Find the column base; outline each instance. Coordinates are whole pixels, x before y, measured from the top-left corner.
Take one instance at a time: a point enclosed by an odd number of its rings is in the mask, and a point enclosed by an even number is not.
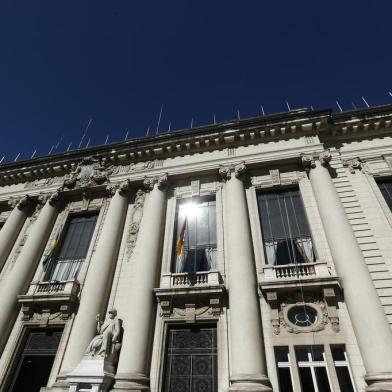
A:
[[[115,383],[111,390],[113,392],[133,391],[136,392],[146,392],[150,391],[150,383],[149,385],[150,380],[146,375],[142,374],[117,374],[115,377]]]
[[[272,392],[272,388],[269,380],[267,376],[263,374],[257,375],[252,375],[242,374],[230,377],[231,385],[228,389],[228,392],[244,392],[248,391],[253,392]]]
[[[366,375],[365,378],[366,383],[367,381],[368,387],[366,388],[366,392],[392,392],[392,373],[377,373],[379,374],[374,374]]]

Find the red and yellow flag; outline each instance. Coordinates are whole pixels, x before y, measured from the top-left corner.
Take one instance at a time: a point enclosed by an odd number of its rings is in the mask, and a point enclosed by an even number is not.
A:
[[[185,219],[182,226],[178,237],[177,244],[177,259],[176,272],[182,272],[185,253],[184,245],[186,233],[186,228],[187,220]]]

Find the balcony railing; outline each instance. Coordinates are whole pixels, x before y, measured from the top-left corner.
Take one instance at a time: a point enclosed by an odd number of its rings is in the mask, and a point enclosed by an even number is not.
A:
[[[306,278],[321,277],[330,276],[329,270],[326,262],[317,262],[315,263],[308,263],[292,264],[272,266],[266,266],[263,268],[264,274],[264,280],[268,281],[275,280],[291,280],[295,279]]]
[[[161,281],[161,288],[180,288],[195,287],[216,286],[221,283],[220,275],[218,271],[214,270],[208,271],[203,271],[188,273],[181,273],[163,274]]]
[[[27,293],[19,296],[19,302],[34,301],[41,301],[58,302],[64,300],[71,299],[77,296],[79,289],[79,282],[75,280],[70,280],[61,282],[57,281],[32,282]]]

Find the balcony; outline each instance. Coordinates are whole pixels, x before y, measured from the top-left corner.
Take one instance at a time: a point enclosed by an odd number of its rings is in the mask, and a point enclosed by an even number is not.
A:
[[[162,275],[161,280],[160,287],[154,290],[161,309],[161,316],[168,317],[173,316],[173,308],[177,309],[174,312],[177,316],[183,313],[186,321],[195,321],[197,317],[201,316],[196,309],[209,308],[208,312],[203,316],[210,315],[217,317],[219,316],[223,297],[225,293],[225,288],[222,276],[217,270],[211,270],[209,271],[201,271],[189,273],[168,273]]]
[[[304,287],[309,286],[315,286],[336,285],[340,286],[338,278],[332,269],[328,267],[327,263],[324,261],[317,261],[313,263],[303,263],[269,266],[270,265],[264,266],[263,271],[259,279],[261,289],[264,290],[283,288],[289,289],[293,287],[298,287],[299,284]]]
[[[79,301],[78,296],[80,286],[78,280],[69,280],[67,281],[58,281],[36,282],[31,283],[27,293],[22,295],[18,295],[18,302],[22,304],[22,311],[24,315],[24,319],[28,320],[34,312],[40,313],[45,309],[49,309],[53,312],[57,310],[63,314],[63,318],[67,318]]]

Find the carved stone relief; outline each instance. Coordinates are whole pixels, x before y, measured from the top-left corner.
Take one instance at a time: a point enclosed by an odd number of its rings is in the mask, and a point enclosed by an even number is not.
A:
[[[163,165],[163,161],[161,160],[156,160],[152,161],[148,161],[133,163],[131,163],[127,165],[120,165],[113,167],[112,174],[124,174],[136,172],[153,169],[154,168],[162,167]]]
[[[109,175],[112,173],[113,169],[110,165],[109,167],[104,160],[92,157],[85,157],[77,164],[69,174],[64,177],[62,188],[65,189],[83,188],[85,187],[101,185],[109,181]]]
[[[134,250],[136,243],[143,214],[143,209],[146,195],[143,190],[139,189],[136,194],[135,201],[133,206],[132,211],[131,221],[129,227],[129,231],[127,241],[127,252],[129,257],[128,261]]]
[[[207,298],[190,298],[178,299],[171,297],[173,296],[158,297],[158,301],[160,306],[160,317],[169,318],[172,320],[179,320],[191,323],[207,319],[216,318],[220,316],[222,309],[222,298],[218,295]]]
[[[339,319],[337,311],[337,304],[334,288],[327,288],[323,290],[323,294],[309,293],[304,295],[300,292],[288,296],[283,295],[278,297],[278,293],[274,291],[267,292],[266,298],[271,308],[271,322],[275,335],[280,334],[282,329],[289,333],[305,333],[321,331],[329,324],[334,332],[340,332]],[[313,309],[313,312],[317,314],[314,321],[307,326],[296,325],[290,321],[288,315],[291,310],[297,308],[308,308]]]
[[[355,174],[356,170],[361,170],[362,168],[362,161],[359,159],[361,158],[355,158],[347,160],[342,160],[342,162],[343,166],[348,168],[351,174]]]

